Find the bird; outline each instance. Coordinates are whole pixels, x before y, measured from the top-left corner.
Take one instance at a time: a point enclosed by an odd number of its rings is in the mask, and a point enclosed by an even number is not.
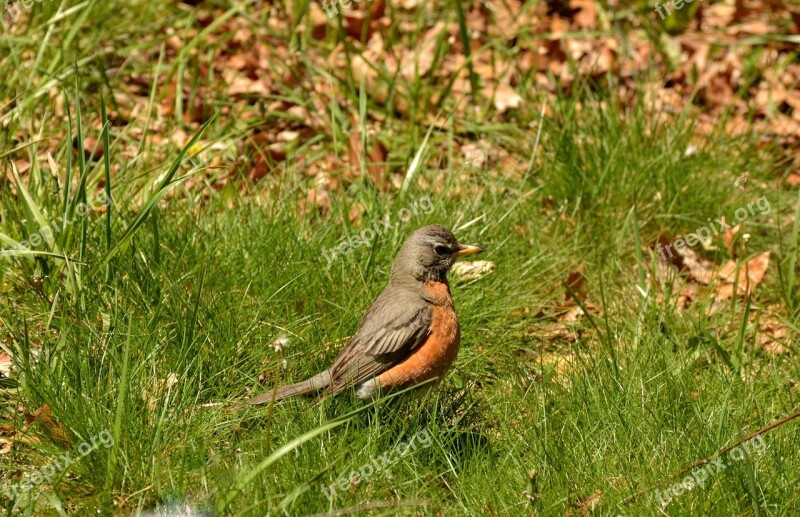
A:
[[[454,234],[445,226],[434,224],[415,230],[402,245],[393,264],[388,285],[376,299],[361,319],[358,330],[340,352],[330,368],[306,380],[276,388],[248,400],[249,405],[263,404],[305,394],[320,393],[323,398],[355,387],[356,397],[363,400],[373,399],[382,393],[401,390],[424,383],[428,386],[441,381],[457,357],[460,345],[460,328],[446,274],[458,258],[485,252],[483,247],[460,244]]]

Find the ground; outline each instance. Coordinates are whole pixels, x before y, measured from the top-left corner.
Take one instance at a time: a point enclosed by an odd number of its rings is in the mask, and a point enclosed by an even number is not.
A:
[[[629,2],[489,0],[471,3],[407,0],[320,4],[313,2],[27,2],[6,3],[0,43],[0,504],[7,515],[183,513],[201,515],[792,515],[800,512],[798,431],[800,299],[797,257],[800,171],[799,10],[781,2]],[[315,405],[306,399],[242,409],[245,398],[315,374],[331,363],[387,280],[394,256],[409,233],[432,222],[447,225],[463,241],[489,250],[450,274],[463,345],[450,376],[421,398],[403,394],[366,404],[350,392]]]

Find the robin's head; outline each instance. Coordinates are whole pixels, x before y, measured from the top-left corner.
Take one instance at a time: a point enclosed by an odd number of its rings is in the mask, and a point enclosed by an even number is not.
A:
[[[439,225],[430,225],[417,230],[404,243],[395,261],[392,272],[392,280],[413,280],[417,281],[436,280],[445,280],[447,272],[454,263],[457,258],[486,251],[480,247],[460,244],[452,232],[443,226]]]

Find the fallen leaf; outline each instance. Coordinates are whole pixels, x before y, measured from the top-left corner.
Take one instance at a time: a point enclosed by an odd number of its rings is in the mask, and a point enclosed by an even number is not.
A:
[[[349,213],[348,218],[352,225],[357,228],[361,226],[363,214],[366,212],[366,207],[361,203],[355,203],[352,207]]]
[[[277,140],[284,142],[291,142],[295,141],[299,138],[300,134],[298,131],[285,130],[277,133]]]
[[[320,40],[324,38],[327,30],[327,18],[322,9],[317,2],[311,2],[309,6],[309,16],[312,26],[312,37],[315,39]],[[299,25],[297,29],[301,29]]]
[[[470,165],[478,169],[482,168],[487,161],[487,151],[485,142],[469,142],[461,146],[461,153],[464,158],[465,164]]]
[[[576,501],[574,505],[575,509],[567,509],[564,515],[571,516],[583,516],[593,512],[601,505],[603,500],[601,489],[596,489],[594,493],[588,497],[582,500]]]
[[[368,41],[373,35],[378,33],[378,29],[382,26],[382,19],[385,13],[386,8],[386,4],[385,0],[374,0],[370,2],[357,3],[353,0],[353,8],[345,8],[343,13],[345,31],[350,37],[360,40],[364,33],[365,23],[369,23],[366,27],[366,37]]]
[[[578,27],[585,28],[592,28],[595,26],[598,14],[595,4],[595,0],[570,0],[569,3],[570,7],[575,13],[573,16],[573,20]]]
[[[725,231],[723,234],[723,241],[730,252],[733,254],[733,245],[735,237],[738,233],[740,229],[740,225],[732,227],[726,222],[724,216],[721,221],[726,226]]]
[[[25,419],[28,426],[36,425],[40,428],[45,436],[52,441],[57,444],[64,446],[68,445],[69,441],[65,426],[52,417],[52,413],[49,406],[46,404],[33,412],[25,414]]]
[[[473,261],[471,262],[458,262],[453,265],[451,269],[452,273],[457,280],[462,281],[470,281],[479,279],[493,272],[495,268],[495,264],[490,261]]]
[[[9,378],[12,371],[13,363],[11,356],[3,352],[0,352],[0,378]]]
[[[330,197],[326,189],[322,187],[316,187],[309,190],[305,198],[301,204],[301,210],[305,213],[313,206],[317,208],[323,217],[327,215],[330,210],[331,202]]]
[[[736,293],[740,296],[748,296],[763,279],[769,266],[770,252],[763,252],[741,266],[733,261],[728,261],[719,271],[717,284],[714,288],[714,298],[713,302],[706,311],[709,315],[719,312],[722,308],[724,302],[734,296],[734,286],[736,286]]]
[[[523,4],[520,0],[495,0],[491,3],[491,7],[494,14],[494,23],[490,23],[487,28],[490,35],[495,36],[501,36],[508,41],[512,40],[518,36],[522,26],[528,22],[530,18],[523,14],[524,9]]]
[[[582,261],[577,269],[571,271],[567,277],[566,284],[578,298],[582,301],[586,299],[588,293],[584,286],[585,282],[585,265]],[[567,301],[573,300],[572,296],[567,289],[564,294],[564,300]]]
[[[707,260],[699,258],[695,252],[687,245],[680,248],[673,246],[669,249],[674,251],[677,257],[680,257],[680,269],[687,270],[690,278],[702,284],[708,285],[713,282],[716,276],[715,271],[716,265]]]
[[[503,83],[499,83],[494,91],[493,102],[495,108],[499,114],[504,113],[509,110],[518,108],[522,102],[522,98],[509,86]]]
[[[732,285],[737,282],[739,293],[743,295],[750,291],[762,282],[770,262],[770,252],[769,251],[758,254],[743,265],[739,266],[733,261],[728,261],[719,272],[719,277],[725,282]]]
[[[579,337],[577,332],[571,327],[573,326],[558,322],[542,325],[537,325],[534,335],[536,337],[548,346],[553,345],[556,341],[561,340],[570,343],[574,343]]]
[[[349,141],[350,145],[349,150],[350,165],[354,167],[354,172],[360,171],[363,167],[368,173],[373,182],[378,189],[383,192],[388,192],[391,185],[387,177],[388,173],[386,169],[386,164],[387,152],[385,148],[375,137],[369,154],[366,158],[366,164],[361,162],[365,160],[360,128],[360,125],[356,120],[353,125],[354,129],[351,131]]]
[[[563,315],[559,316],[558,321],[565,323],[569,323],[577,321],[581,317],[585,314],[582,308],[576,305],[570,309]]]
[[[85,159],[95,161],[103,157],[104,149],[103,142],[98,140],[96,137],[86,135],[84,139],[82,147]],[[75,151],[78,152],[78,145],[75,141]]]
[[[418,77],[423,77],[429,73],[433,65],[437,44],[441,35],[445,30],[446,26],[444,22],[440,21],[435,24],[433,28],[429,29],[416,46],[405,53],[400,65],[400,70],[401,74],[407,81],[412,82]]]
[[[757,344],[758,347],[764,350],[764,352],[770,355],[779,355],[784,353],[788,350],[784,345],[785,339],[788,334],[788,328],[776,318],[767,318],[759,322],[759,334]]]
[[[229,82],[228,94],[232,96],[239,95],[256,95],[267,96],[271,93],[270,90],[263,80],[259,79],[252,79],[243,75],[234,75]]]
[[[169,373],[167,377],[162,379],[154,379],[150,384],[150,388],[143,390],[142,397],[147,403],[151,411],[155,411],[157,408],[157,400],[162,397],[166,391],[178,383],[179,379],[175,373]]]

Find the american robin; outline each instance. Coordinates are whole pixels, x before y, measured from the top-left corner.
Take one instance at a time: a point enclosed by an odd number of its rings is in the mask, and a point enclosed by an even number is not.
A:
[[[457,258],[486,251],[480,247],[460,244],[450,230],[440,225],[431,225],[415,231],[404,243],[395,260],[388,285],[365,314],[355,335],[342,350],[330,369],[301,382],[281,387],[248,400],[248,404],[259,404],[307,393],[323,391],[323,395],[332,395],[355,386],[358,399],[373,398],[377,393],[407,388],[434,379],[441,379],[449,369],[457,355],[460,343],[460,330],[446,274]]]

